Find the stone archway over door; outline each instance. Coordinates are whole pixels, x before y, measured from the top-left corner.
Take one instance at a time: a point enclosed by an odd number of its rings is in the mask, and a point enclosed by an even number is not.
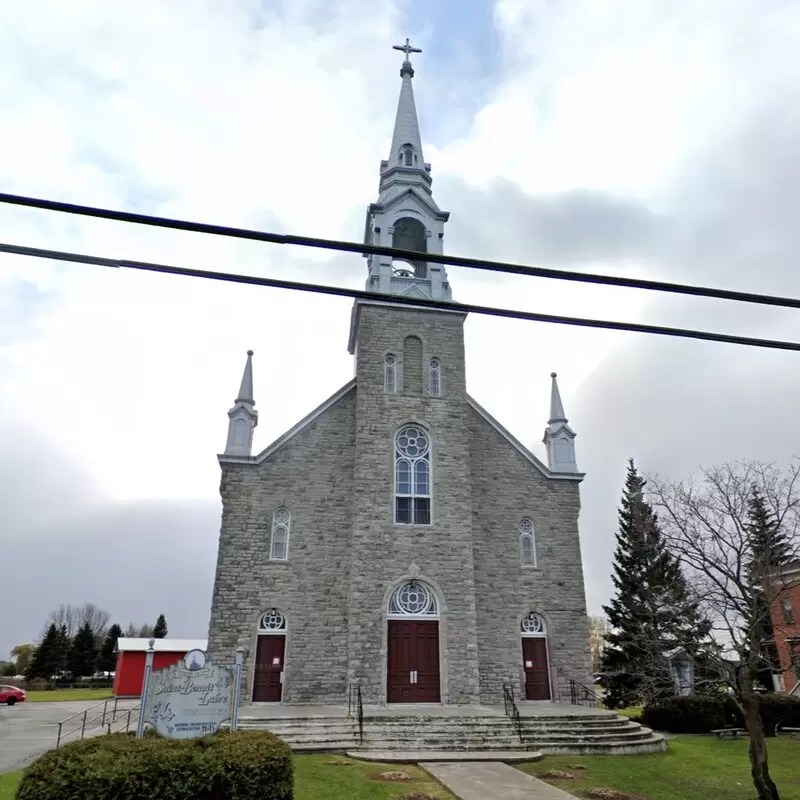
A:
[[[411,581],[398,588],[391,596],[388,616],[387,699],[388,703],[437,703],[441,701],[441,689],[438,606],[433,591],[419,581]]]
[[[255,663],[252,698],[253,702],[281,702],[282,696],[286,642],[286,621],[282,612],[276,609],[272,609],[260,617]]]
[[[548,651],[545,625],[543,619],[534,613],[530,613],[521,622],[521,637],[523,662],[525,681],[525,700],[551,700],[551,693]]]

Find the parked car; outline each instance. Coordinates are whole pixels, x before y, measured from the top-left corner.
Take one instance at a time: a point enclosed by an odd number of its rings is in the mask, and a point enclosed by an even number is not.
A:
[[[4,703],[10,706],[14,705],[17,702],[21,702],[25,701],[26,697],[25,691],[14,686],[0,685],[0,703]]]

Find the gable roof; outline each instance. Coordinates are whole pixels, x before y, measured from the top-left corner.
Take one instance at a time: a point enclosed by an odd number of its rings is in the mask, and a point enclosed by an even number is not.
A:
[[[528,461],[547,479],[580,482],[585,477],[585,473],[561,473],[552,471],[529,450],[521,443],[472,397],[467,395],[467,404],[520,454]]]
[[[181,639],[159,638],[154,640],[154,652],[187,652],[194,649],[207,650],[207,639]],[[146,652],[149,646],[150,637],[118,637],[114,652]]]
[[[255,456],[240,456],[220,454],[218,460],[220,464],[231,464],[238,463],[259,464],[268,458],[281,448],[355,388],[357,379],[353,379],[340,389],[290,429]]]

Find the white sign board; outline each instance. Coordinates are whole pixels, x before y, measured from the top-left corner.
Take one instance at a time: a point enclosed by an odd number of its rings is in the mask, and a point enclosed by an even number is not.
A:
[[[167,668],[153,672],[148,683],[145,707],[145,721],[153,725],[159,734],[168,738],[183,739],[200,737],[216,732],[221,724],[231,717],[234,692],[233,672],[230,668],[212,665],[201,650],[193,650],[186,655],[182,662]]]

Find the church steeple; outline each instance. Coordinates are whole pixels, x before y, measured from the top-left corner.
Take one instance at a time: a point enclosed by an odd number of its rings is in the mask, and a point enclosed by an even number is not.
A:
[[[548,466],[551,471],[558,472],[577,472],[574,441],[576,434],[570,427],[563,406],[557,381],[557,373],[553,372],[551,378],[550,418],[544,433],[543,442],[546,446]]]
[[[422,52],[407,43],[393,47],[406,55],[400,70],[401,84],[389,158],[380,164],[379,199],[368,207],[365,228],[365,243],[421,252],[443,253],[443,226],[450,214],[439,209],[432,195],[431,167],[424,160],[418,119],[412,83],[414,73],[409,54]],[[426,262],[424,258],[394,261],[390,257],[367,255],[369,274],[366,285],[368,291],[450,301],[452,295],[444,266]]]
[[[227,441],[225,451],[225,455],[251,456],[253,433],[258,421],[258,412],[254,409],[255,403],[253,389],[252,362],[253,350],[247,350],[247,359],[238,393],[234,405],[228,412],[229,419]]]

